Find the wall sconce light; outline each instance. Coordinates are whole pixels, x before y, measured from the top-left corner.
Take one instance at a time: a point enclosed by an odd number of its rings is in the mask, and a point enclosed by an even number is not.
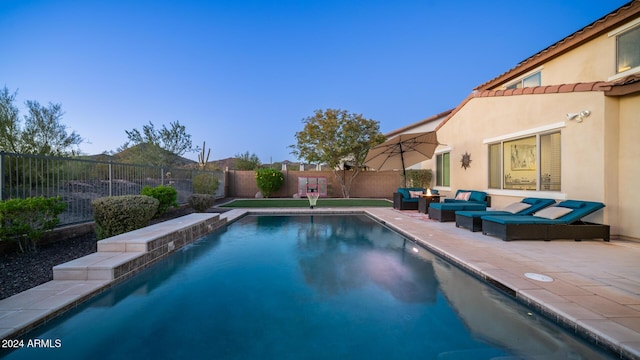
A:
[[[590,116],[591,112],[588,110],[584,110],[577,113],[567,113],[566,116],[568,120],[575,120],[579,123],[582,122],[584,117],[586,117]]]

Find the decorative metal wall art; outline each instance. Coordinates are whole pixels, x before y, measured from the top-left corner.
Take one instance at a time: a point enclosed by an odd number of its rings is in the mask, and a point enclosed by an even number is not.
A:
[[[471,160],[470,153],[469,155],[466,151],[465,154],[462,155],[461,162],[461,167],[465,169],[465,170],[470,167]]]

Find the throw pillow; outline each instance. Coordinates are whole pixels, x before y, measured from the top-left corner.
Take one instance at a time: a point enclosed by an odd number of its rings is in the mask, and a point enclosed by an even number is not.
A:
[[[573,209],[563,207],[553,206],[541,210],[533,214],[534,216],[539,217],[550,219],[556,219],[565,215],[573,211]]]
[[[455,200],[461,200],[468,201],[471,195],[471,192],[460,192],[456,195]]]
[[[412,198],[416,198],[420,197],[423,193],[422,191],[409,191],[411,199]]]
[[[516,202],[509,205],[503,208],[502,211],[504,211],[509,212],[515,214],[532,206],[529,204],[524,203],[520,202]]]

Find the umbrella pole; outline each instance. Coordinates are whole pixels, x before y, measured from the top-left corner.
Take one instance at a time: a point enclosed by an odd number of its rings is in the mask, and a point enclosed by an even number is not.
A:
[[[399,143],[401,161],[403,173],[404,184],[404,188],[406,188],[407,187],[406,172],[404,161],[403,150],[402,146],[402,142]]]

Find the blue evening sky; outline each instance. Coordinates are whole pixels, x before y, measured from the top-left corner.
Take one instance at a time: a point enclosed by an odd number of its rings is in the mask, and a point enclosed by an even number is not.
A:
[[[211,147],[211,161],[247,152],[256,154],[263,163],[295,159],[288,146],[295,143],[294,133],[303,129],[302,119],[313,114],[315,109],[340,108],[379,121],[383,134],[455,107],[477,86],[514,67],[519,62],[629,2],[625,0],[323,0],[210,0],[140,0],[0,0],[0,86],[16,91],[22,115],[27,114],[23,105],[26,100],[61,103],[65,113],[62,123],[85,139],[80,149],[88,155],[116,149],[127,141],[125,132],[153,121],[157,129],[178,119],[192,136],[194,145]],[[185,156],[197,160],[195,152]]]

